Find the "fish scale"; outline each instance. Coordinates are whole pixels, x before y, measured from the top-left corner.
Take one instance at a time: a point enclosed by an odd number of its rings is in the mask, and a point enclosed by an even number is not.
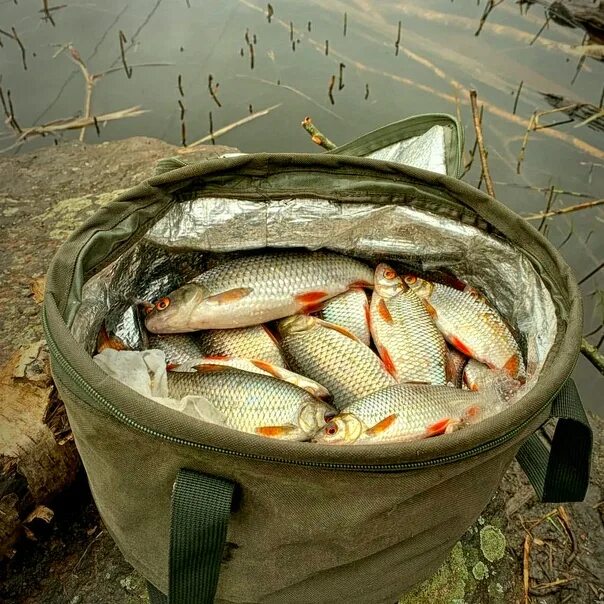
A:
[[[369,326],[367,318],[368,317],[369,307],[367,295],[363,289],[359,288],[354,288],[336,297],[331,299],[324,305],[319,314],[320,318],[328,322],[339,325],[347,329],[361,340],[365,344],[369,346],[371,342],[371,338]]]
[[[264,325],[221,330],[205,330],[196,334],[202,353],[196,356],[223,356],[262,360],[281,367],[287,367],[285,358],[274,337]]]
[[[200,345],[193,336],[185,334],[169,334],[163,335],[153,334],[149,334],[148,343],[148,348],[160,350],[164,352],[167,364],[174,365],[185,364],[203,355],[203,351]]]
[[[371,331],[379,353],[389,370],[399,382],[424,382],[434,384],[446,384],[446,357],[447,351],[445,341],[419,297],[386,265],[379,265],[376,271],[376,281],[370,307]],[[384,271],[390,271],[391,276],[386,280],[382,275]]]
[[[408,275],[405,280],[417,295],[425,301],[437,326],[448,342],[465,354],[493,368],[504,369],[514,378],[522,377],[524,373],[522,355],[515,339],[497,312],[488,305],[483,297],[471,288],[462,291],[439,283],[433,283]]]
[[[311,430],[305,431],[299,425],[299,418],[302,407],[309,405],[326,413],[333,411],[332,407],[325,403],[316,399],[304,390],[294,385],[275,378],[230,368],[221,368],[220,371],[200,374],[196,373],[168,373],[168,389],[170,397],[179,399],[188,395],[196,395],[204,397],[224,415],[226,425],[231,428],[257,434],[260,427],[291,426],[297,427],[290,436],[295,436],[297,441],[309,436],[322,426],[317,423]]]
[[[320,303],[345,291],[353,285],[372,285],[372,269],[356,259],[330,252],[270,252],[260,255],[256,255],[228,260],[205,272],[184,286],[160,299],[145,319],[148,330],[157,333],[168,333],[192,331],[203,329],[222,329],[260,324],[314,308]]]
[[[328,323],[312,317],[295,317],[279,324],[282,335],[282,347],[290,366],[293,370],[306,376],[325,386],[333,396],[333,403],[338,409],[351,401],[384,387],[396,383],[395,379],[390,375],[377,355],[368,347],[357,339],[345,335]],[[306,321],[308,328],[291,334],[284,325],[293,319],[300,324]]]
[[[490,392],[481,394],[440,385],[398,384],[373,393],[348,405],[317,434],[314,440],[323,444],[368,444],[376,442],[389,442],[413,440],[444,433],[448,428],[477,421],[495,413],[500,410],[496,395]]]

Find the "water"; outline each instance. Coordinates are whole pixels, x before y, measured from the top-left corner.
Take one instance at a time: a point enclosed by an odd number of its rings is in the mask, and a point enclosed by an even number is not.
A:
[[[319,151],[299,124],[307,114],[334,142],[343,143],[389,122],[420,112],[459,112],[465,128],[467,151],[473,147],[474,133],[468,101],[468,88],[475,87],[484,106],[483,128],[497,197],[520,214],[544,210],[548,190],[551,185],[570,193],[556,195],[552,207],[557,208],[604,197],[604,153],[601,133],[577,121],[531,133],[519,175],[515,167],[531,112],[550,108],[539,92],[548,92],[576,101],[599,105],[604,85],[604,64],[588,58],[577,72],[579,58],[571,47],[582,44],[583,32],[551,24],[533,44],[529,44],[544,22],[543,10],[535,5],[525,17],[511,0],[500,4],[490,15],[479,36],[474,35],[485,4],[444,0],[383,1],[273,0],[274,15],[268,23],[266,3],[255,0],[173,0],[78,2],[52,12],[55,26],[42,19],[41,3],[6,0],[0,3],[0,19],[4,32],[14,27],[26,50],[26,71],[17,42],[0,33],[4,47],[0,49],[1,84],[5,92],[10,88],[16,120],[23,127],[83,114],[85,92],[83,76],[63,47],[70,42],[79,52],[91,74],[117,69],[96,80],[92,97],[92,114],[99,115],[139,105],[150,112],[137,117],[110,122],[85,133],[88,143],[145,134],[181,145],[180,99],[184,107],[185,135],[188,143],[208,134],[211,111],[214,131],[261,109],[280,104],[275,110],[220,137],[217,141],[248,151]],[[599,265],[604,254],[604,206],[548,220],[546,235],[561,251],[579,279]],[[587,407],[602,413],[602,376],[581,356],[574,374]],[[604,301],[597,303],[603,272],[583,282],[586,334],[604,323]],[[120,58],[119,31],[125,34],[126,63],[133,69],[128,80]],[[465,179],[477,186],[481,170],[477,157]],[[219,85],[216,94],[222,106],[218,106],[208,92],[209,73]],[[20,150],[53,143],[51,137],[31,139]],[[562,113],[542,117],[543,124],[566,120]],[[333,106],[327,94],[331,75],[336,75]],[[6,127],[0,148],[10,147],[14,139]],[[515,117],[512,112],[520,80],[524,82]],[[403,23],[398,57],[395,48],[399,19]],[[343,89],[338,90],[339,63],[343,63]],[[252,70],[246,33],[255,53]],[[69,132],[60,141],[77,137],[79,132]],[[595,345],[604,330],[589,338]],[[325,40],[329,40],[329,54],[325,55]],[[180,74],[183,94],[177,88]],[[344,12],[348,27],[344,37]],[[293,49],[289,23],[293,24]]]

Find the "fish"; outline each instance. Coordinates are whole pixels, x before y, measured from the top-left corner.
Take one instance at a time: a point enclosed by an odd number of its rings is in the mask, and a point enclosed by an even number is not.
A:
[[[172,370],[180,365],[194,360],[204,355],[202,347],[194,336],[187,334],[167,334],[163,335],[153,334],[149,334],[148,341],[148,348],[162,350],[165,355],[168,370]]]
[[[219,356],[236,357],[260,360],[282,367],[287,367],[286,361],[275,336],[266,325],[257,325],[248,327],[228,329],[208,330],[200,331],[196,336],[203,352],[198,356]]]
[[[343,327],[352,333],[367,346],[371,346],[371,337],[369,325],[369,304],[366,292],[361,288],[353,288],[348,291],[335,297],[324,303],[317,316],[326,321]]]
[[[466,425],[475,423],[497,412],[500,408],[493,393],[480,393],[455,389],[445,385],[407,384],[397,384],[370,394],[350,404],[343,409],[314,436],[313,442],[324,444],[370,444],[416,440],[449,433]]]
[[[224,417],[224,422],[227,427],[250,433],[278,439],[298,441],[307,440],[337,413],[329,404],[316,398],[298,386],[270,376],[256,374],[229,367],[222,367],[213,371],[204,373],[190,372],[168,372],[168,390],[170,398],[181,399],[188,395],[204,396]]]
[[[522,385],[521,381],[515,379],[508,375],[504,370],[492,369],[486,365],[474,359],[470,359],[465,366],[463,372],[463,381],[469,390],[481,392],[493,388],[497,389],[501,399],[507,401],[511,400],[513,395]]]
[[[370,317],[371,333],[377,349],[389,372],[400,382],[420,382],[434,384],[445,384],[447,380],[446,371],[447,350],[445,340],[420,299],[404,282],[402,278],[389,265],[382,263],[376,267],[373,293],[371,298]]]
[[[203,273],[188,283],[156,301],[153,309],[149,311],[145,319],[146,328],[153,333],[171,333],[197,331],[203,329],[224,329],[256,325],[314,309],[323,302],[355,286],[370,286],[372,282],[372,271],[370,267],[353,258],[330,252],[273,252],[230,259]]]
[[[223,356],[225,357],[210,357],[199,359],[194,359],[185,366],[182,366],[177,369],[196,370],[201,373],[213,372],[217,366],[222,366],[233,367],[241,370],[264,375],[269,375],[293,384],[305,390],[317,398],[328,400],[332,397],[329,392],[325,387],[311,379],[283,368],[258,359],[251,359],[231,357]]]
[[[458,290],[442,284],[428,281],[412,275],[406,275],[403,280],[423,301],[433,320],[448,342],[462,353],[483,363],[494,369],[503,369],[513,378],[523,379],[525,373],[522,353],[514,337],[497,311],[492,308],[481,294],[473,288],[468,287],[464,290]]]
[[[333,406],[340,408],[358,398],[397,382],[389,373],[381,360],[373,351],[345,329],[309,315],[297,315],[283,320],[277,325],[282,337],[282,347],[290,367],[296,372],[307,376],[325,386],[333,397]]]
[[[462,388],[463,384],[463,375],[464,369],[468,361],[468,358],[456,349],[447,345],[447,364],[446,368],[447,374],[447,383],[457,388]]]

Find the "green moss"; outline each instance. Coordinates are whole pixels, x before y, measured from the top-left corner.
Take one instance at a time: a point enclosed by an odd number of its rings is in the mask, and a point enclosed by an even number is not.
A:
[[[499,529],[491,525],[488,525],[480,530],[480,544],[481,550],[484,556],[488,561],[493,562],[502,559],[505,553],[506,541],[505,537]]]
[[[488,567],[484,563],[480,561],[474,565],[472,569],[472,573],[475,579],[479,581],[488,578],[489,574]]]
[[[459,604],[463,604],[468,573],[461,543],[457,543],[444,563],[433,577],[425,581],[401,598],[398,604],[435,604],[443,602],[455,602]]]

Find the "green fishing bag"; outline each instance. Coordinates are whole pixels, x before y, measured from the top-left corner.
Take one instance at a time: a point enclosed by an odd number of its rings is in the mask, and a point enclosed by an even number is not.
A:
[[[578,357],[582,331],[582,298],[570,269],[547,239],[505,206],[460,179],[461,136],[457,122],[448,116],[431,114],[393,124],[326,154],[244,154],[187,165],[177,159],[164,162],[162,172],[115,198],[81,226],[57,252],[48,273],[43,319],[53,372],[102,520],[126,559],[149,581],[152,602],[173,604],[226,603],[317,603],[392,604],[407,590],[436,571],[458,539],[483,511],[516,456],[543,501],[577,501],[583,499],[589,479],[591,432],[575,386],[569,378]],[[141,259],[153,248],[177,254],[189,249],[223,252],[289,246],[333,249],[361,257],[400,259],[423,270],[448,269],[462,279],[484,261],[484,284],[505,283],[512,304],[524,310],[509,321],[529,325],[533,306],[536,324],[522,345],[528,359],[538,358],[539,372],[521,399],[495,416],[450,434],[412,442],[338,447],[263,438],[200,421],[150,400],[108,376],[92,359],[94,344],[81,340],[82,308],[112,302],[106,288],[90,289],[100,276],[117,274],[135,251]],[[549,443],[537,431],[550,417],[559,420]],[[500,271],[507,254],[522,270],[518,277]],[[538,295],[516,284],[525,277],[536,284]],[[485,259],[482,246],[503,251],[504,256]],[[94,335],[98,322],[86,327]]]

